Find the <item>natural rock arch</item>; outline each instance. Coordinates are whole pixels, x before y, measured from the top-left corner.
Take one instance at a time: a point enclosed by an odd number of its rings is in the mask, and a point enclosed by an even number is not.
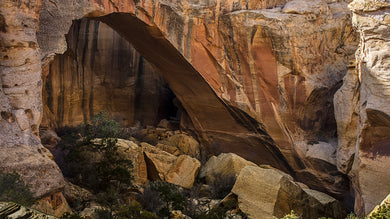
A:
[[[304,144],[318,133],[326,122],[327,117],[322,115],[321,101],[315,102],[308,101],[314,93],[324,94],[326,106],[325,112],[332,112],[332,102],[333,88],[337,86],[345,73],[348,60],[355,50],[354,35],[352,31],[346,6],[343,2],[318,2],[312,7],[296,9],[293,3],[282,8],[266,10],[279,5],[285,5],[286,1],[234,1],[230,0],[194,1],[123,0],[119,1],[103,0],[90,1],[53,0],[44,2],[40,15],[38,36],[34,35],[38,24],[40,1],[31,4],[23,3],[11,7],[27,9],[19,11],[26,17],[20,19],[16,16],[10,18],[20,21],[18,31],[32,39],[21,43],[35,54],[20,55],[21,63],[28,59],[22,66],[31,68],[30,83],[35,85],[25,94],[19,95],[25,83],[10,84],[7,79],[16,75],[20,72],[2,77],[2,82],[8,86],[5,97],[12,97],[11,106],[3,112],[13,112],[11,108],[21,109],[18,113],[18,122],[22,118],[29,122],[22,128],[27,132],[35,131],[39,125],[42,111],[40,101],[40,47],[44,67],[54,55],[63,53],[66,47],[64,38],[73,20],[85,17],[101,20],[110,25],[135,45],[140,51],[160,68],[163,75],[183,104],[192,119],[193,128],[209,145],[211,152],[233,152],[258,163],[266,163],[291,173],[301,179],[311,178],[311,187],[339,195],[346,190],[337,184],[345,177],[339,174],[324,176],[322,170],[306,160],[299,150],[297,142]],[[131,29],[137,30],[144,39],[137,38],[132,35]],[[306,28],[296,28],[295,23],[300,23]],[[154,48],[147,45],[153,39]],[[155,50],[163,52],[163,56],[158,55]],[[8,37],[10,43],[13,36],[11,33]],[[327,181],[328,176],[337,180]],[[308,41],[300,40],[307,35]],[[132,28],[125,26],[125,20]],[[321,117],[316,125],[317,115]],[[305,132],[299,124],[304,124]],[[20,126],[27,123],[17,122]],[[329,27],[329,31],[322,30]]]

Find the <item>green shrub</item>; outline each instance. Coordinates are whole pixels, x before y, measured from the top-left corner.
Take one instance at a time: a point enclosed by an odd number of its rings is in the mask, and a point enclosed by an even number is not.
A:
[[[62,219],[84,219],[86,218],[78,215],[78,214],[66,212],[67,213],[65,213],[59,218]]]
[[[35,201],[35,199],[32,194],[28,185],[25,184],[21,179],[19,174],[15,172],[11,173],[6,173],[0,172],[0,201],[11,201],[26,206],[31,206]]]
[[[300,217],[293,211],[295,210],[291,210],[290,214],[284,216],[283,219],[299,219]]]
[[[147,188],[145,188],[144,192],[140,199],[141,203],[143,204],[144,208],[157,214],[162,217],[168,217],[171,210],[181,210],[185,209],[187,202],[186,198],[179,189],[178,186],[166,182],[160,181],[151,182]]]
[[[222,199],[231,192],[232,189],[234,185],[236,178],[233,176],[229,177],[218,174],[217,174],[212,182],[211,187],[211,191],[213,198],[218,199]]]
[[[156,219],[158,218],[157,215],[151,212],[147,211],[145,211],[145,210],[141,212],[140,219]]]
[[[120,132],[119,124],[113,120],[107,119],[107,112],[101,112],[92,118],[91,123],[83,125],[77,128],[65,128],[58,130],[62,139],[60,145],[65,152],[64,164],[58,163],[66,177],[70,178],[73,183],[89,189],[95,192],[106,191],[113,183],[122,189],[125,189],[130,186],[133,179],[132,170],[133,166],[131,160],[124,157],[119,153],[117,144],[117,138]],[[100,159],[93,161],[86,154],[87,151],[96,154],[101,154]],[[81,142],[81,135],[85,136]],[[101,139],[98,141],[94,139],[99,138]]]

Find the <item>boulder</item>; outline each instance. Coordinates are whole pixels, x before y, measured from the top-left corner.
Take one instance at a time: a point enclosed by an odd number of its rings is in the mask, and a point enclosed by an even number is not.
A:
[[[246,166],[241,171],[231,192],[238,196],[239,208],[251,218],[262,219],[266,219],[276,217],[280,218],[289,213],[293,210],[304,218],[317,218],[322,217],[343,218],[345,215],[341,206],[336,199],[320,192],[308,189],[303,189],[295,182],[291,176],[275,169],[268,169],[252,166]]]
[[[168,145],[164,148],[166,148],[169,150],[173,150],[166,147],[168,146],[172,147],[177,148],[178,152],[175,152],[175,155],[181,155],[185,154],[198,159],[200,158],[200,146],[198,142],[192,137],[185,134],[176,134],[174,135],[169,137],[160,142],[166,145]]]
[[[164,181],[181,186],[185,188],[190,188],[192,187],[199,170],[200,166],[200,162],[196,159],[190,157],[186,155],[181,155],[178,157],[161,150],[153,146],[146,143],[141,143],[142,148],[144,152],[146,161],[148,174],[148,178],[152,180],[160,180]]]
[[[72,212],[72,210],[69,206],[64,196],[61,192],[56,192],[58,193],[55,193],[40,199],[31,207],[35,209],[36,209],[46,214],[53,215],[57,217],[61,217],[64,213],[68,212]]]
[[[165,180],[165,177],[175,162],[177,158],[177,157],[173,155],[159,149],[149,144],[143,142],[141,145],[144,154],[147,167],[147,171],[148,179],[155,180]]]
[[[117,146],[119,146],[119,152],[126,158],[132,161],[133,165],[133,170],[134,182],[137,184],[141,185],[147,183],[147,170],[146,163],[144,157],[142,148],[136,144],[132,141],[122,139],[118,139]]]
[[[246,166],[258,166],[251,162],[246,160],[235,154],[231,153],[223,153],[217,156],[212,156],[200,170],[199,177],[205,179],[207,184],[212,184],[217,177],[228,178],[236,178],[239,174],[242,169]]]
[[[79,204],[85,203],[91,201],[94,197],[94,195],[89,191],[83,188],[66,181],[66,184],[63,192],[64,196],[69,203],[71,205],[75,203],[81,203]]]
[[[167,174],[164,181],[175,184],[188,189],[192,187],[196,177],[198,175],[199,169],[201,165],[199,161],[186,155],[180,155],[176,160],[172,167]]]

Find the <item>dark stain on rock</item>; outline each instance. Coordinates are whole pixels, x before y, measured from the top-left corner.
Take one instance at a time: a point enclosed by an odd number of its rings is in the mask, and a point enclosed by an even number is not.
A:
[[[15,120],[15,115],[13,113],[5,111],[3,111],[0,113],[2,118],[3,119],[9,122],[9,123],[13,123]]]
[[[8,32],[6,30],[6,25],[7,27],[4,16],[0,14],[0,31],[4,33]]]

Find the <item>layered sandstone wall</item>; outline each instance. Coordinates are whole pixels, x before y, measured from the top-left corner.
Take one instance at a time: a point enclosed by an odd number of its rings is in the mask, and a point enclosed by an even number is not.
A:
[[[358,30],[360,37],[359,47],[356,53],[356,71],[348,74],[344,80],[344,86],[336,97],[344,103],[335,114],[340,116],[337,128],[344,130],[339,135],[339,165],[341,170],[350,175],[355,191],[355,208],[360,215],[368,214],[390,191],[390,171],[388,167],[390,163],[390,60],[389,52],[390,48],[390,3],[386,1],[367,1],[355,0],[349,6],[353,12],[353,24]]]
[[[74,20],[84,17],[94,18],[105,22],[131,43],[149,61],[154,65],[183,105],[190,118],[186,126],[193,128],[212,153],[233,152],[257,163],[266,163],[290,173],[299,180],[304,181],[312,187],[340,197],[345,196],[349,189],[345,174],[349,174],[353,180],[356,193],[356,208],[368,210],[380,196],[389,193],[376,190],[370,180],[386,183],[389,174],[384,166],[389,163],[387,150],[388,142],[389,117],[387,61],[388,13],[388,2],[353,2],[354,21],[361,33],[357,64],[358,74],[354,73],[352,63],[358,40],[351,23],[351,13],[347,7],[347,2],[322,0],[308,1],[207,0],[166,1],[154,0],[98,0],[92,1],[44,0],[39,22],[39,33],[35,37],[39,6],[32,3],[7,1],[1,11],[3,38],[12,45],[11,38],[20,39],[22,47],[8,46],[6,52],[17,56],[1,55],[2,70],[3,97],[7,112],[1,121],[6,125],[12,124],[12,115],[30,117],[26,130],[29,135],[38,128],[41,116],[40,93],[41,86],[39,58],[40,54],[36,38],[42,53],[42,64],[46,68],[55,55],[64,53],[67,48],[65,36]],[[336,96],[336,120],[334,116],[333,98],[344,77],[344,85]],[[21,13],[33,26],[24,23],[13,13]],[[17,53],[21,48],[32,53]],[[17,134],[22,133],[19,120]],[[15,140],[11,140],[10,145],[17,145]],[[26,69],[26,77],[20,77]],[[355,126],[357,132],[355,141],[354,136]],[[12,27],[14,20],[20,21]],[[17,31],[17,35],[7,31]],[[341,108],[339,102],[347,106]],[[336,164],[341,172],[337,171]]]
[[[327,157],[327,153],[334,153],[335,120],[332,115],[333,111],[332,97],[346,72],[348,60],[352,57],[356,47],[355,34],[351,28],[350,13],[345,2],[296,0],[292,1],[241,1],[225,0],[203,1],[160,1],[156,0],[134,1],[130,0],[114,1],[97,1],[45,0],[40,14],[38,40],[42,53],[42,63],[45,69],[55,55],[64,53],[67,48],[65,39],[73,20],[83,17],[96,18],[108,24],[139,50],[160,72],[182,104],[191,119],[186,126],[194,129],[208,147],[210,153],[234,152],[252,161],[269,164],[292,174],[302,181],[308,181],[309,186],[340,196],[348,189],[348,183],[343,175],[335,170],[334,156]],[[35,118],[41,118],[42,109],[35,111]],[[40,93],[41,82],[32,92]],[[19,10],[19,5],[12,5],[13,10]],[[40,100],[40,95],[34,95],[33,99]],[[20,94],[20,98],[26,98],[26,94]],[[41,67],[36,64],[38,73]],[[36,13],[34,18],[39,19]],[[22,110],[29,109],[23,106]]]
[[[44,114],[41,127],[52,128],[67,126],[74,126],[88,121],[95,114],[101,111],[107,111],[113,119],[117,121],[123,126],[131,126],[137,123],[156,126],[161,119],[167,119],[171,116],[175,116],[177,110],[173,104],[174,96],[167,85],[152,66],[124,39],[111,28],[105,24],[94,20],[83,19],[74,21],[67,36],[68,50],[62,55],[57,55],[54,59],[43,71],[43,98]]]
[[[39,14],[41,7],[41,1],[10,1],[6,0],[0,2],[0,44],[1,48],[0,53],[0,112],[1,116],[0,121],[0,171],[12,172],[14,171],[18,172],[26,183],[30,184],[35,196],[40,197],[50,195],[62,189],[64,185],[64,180],[61,172],[58,167],[52,159],[51,153],[41,145],[37,135],[42,113],[42,98],[41,94],[42,90],[40,49],[37,41],[36,32],[38,28]]]

